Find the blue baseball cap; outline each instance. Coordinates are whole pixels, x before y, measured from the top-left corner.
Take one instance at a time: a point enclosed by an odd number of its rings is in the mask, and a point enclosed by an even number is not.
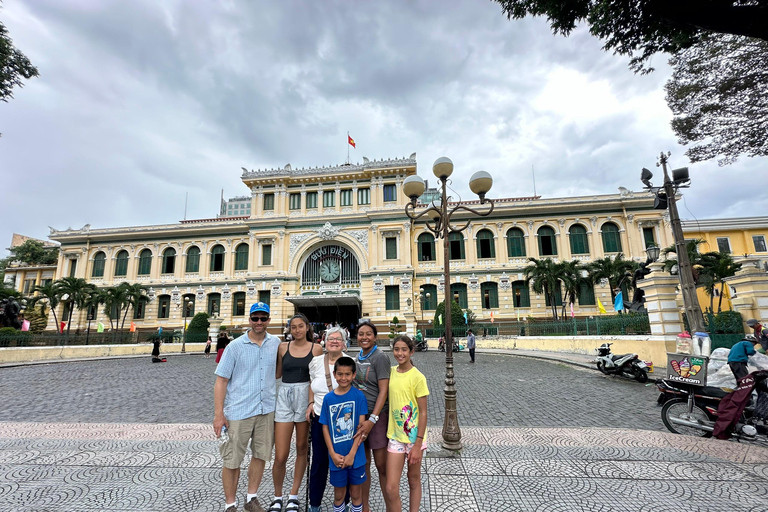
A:
[[[261,302],[257,302],[252,305],[250,309],[249,315],[254,313],[255,312],[264,312],[268,315],[270,314],[270,310],[269,306],[265,303]]]

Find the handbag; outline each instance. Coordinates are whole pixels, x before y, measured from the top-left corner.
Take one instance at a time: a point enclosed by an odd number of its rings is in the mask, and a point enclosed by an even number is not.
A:
[[[333,390],[330,368],[329,363],[329,355],[326,353],[324,357],[324,361],[326,381],[329,393],[330,392],[334,391]]]

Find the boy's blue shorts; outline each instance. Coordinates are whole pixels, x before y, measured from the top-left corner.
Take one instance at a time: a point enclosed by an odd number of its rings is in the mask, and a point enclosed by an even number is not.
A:
[[[337,469],[331,468],[330,473],[330,484],[334,487],[345,488],[349,485],[358,485],[364,483],[367,478],[365,465],[357,468],[347,467],[349,468]]]

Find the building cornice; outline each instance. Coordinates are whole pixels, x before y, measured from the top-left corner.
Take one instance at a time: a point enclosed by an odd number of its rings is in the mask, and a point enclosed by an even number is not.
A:
[[[725,218],[718,219],[686,220],[681,221],[683,232],[698,232],[709,231],[732,230],[743,230],[768,228],[768,217],[763,216],[759,217]]]
[[[318,181],[335,181],[341,179],[357,179],[375,175],[388,174],[395,175],[402,172],[415,172],[416,164],[416,155],[414,152],[409,158],[375,160],[371,161],[363,156],[363,163],[349,164],[343,164],[334,166],[314,167],[294,169],[289,164],[282,168],[250,170],[242,168],[243,172],[241,178],[246,185],[251,186],[260,184],[282,182],[282,183]]]

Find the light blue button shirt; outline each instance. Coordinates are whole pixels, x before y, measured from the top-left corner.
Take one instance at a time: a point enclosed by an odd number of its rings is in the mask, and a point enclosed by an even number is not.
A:
[[[228,344],[215,371],[215,375],[228,379],[227,389],[224,406],[224,415],[229,420],[240,420],[259,415],[268,414],[275,411],[276,395],[276,381],[275,377],[277,356],[280,340],[276,336],[267,334],[261,346],[252,342],[247,332]]]

